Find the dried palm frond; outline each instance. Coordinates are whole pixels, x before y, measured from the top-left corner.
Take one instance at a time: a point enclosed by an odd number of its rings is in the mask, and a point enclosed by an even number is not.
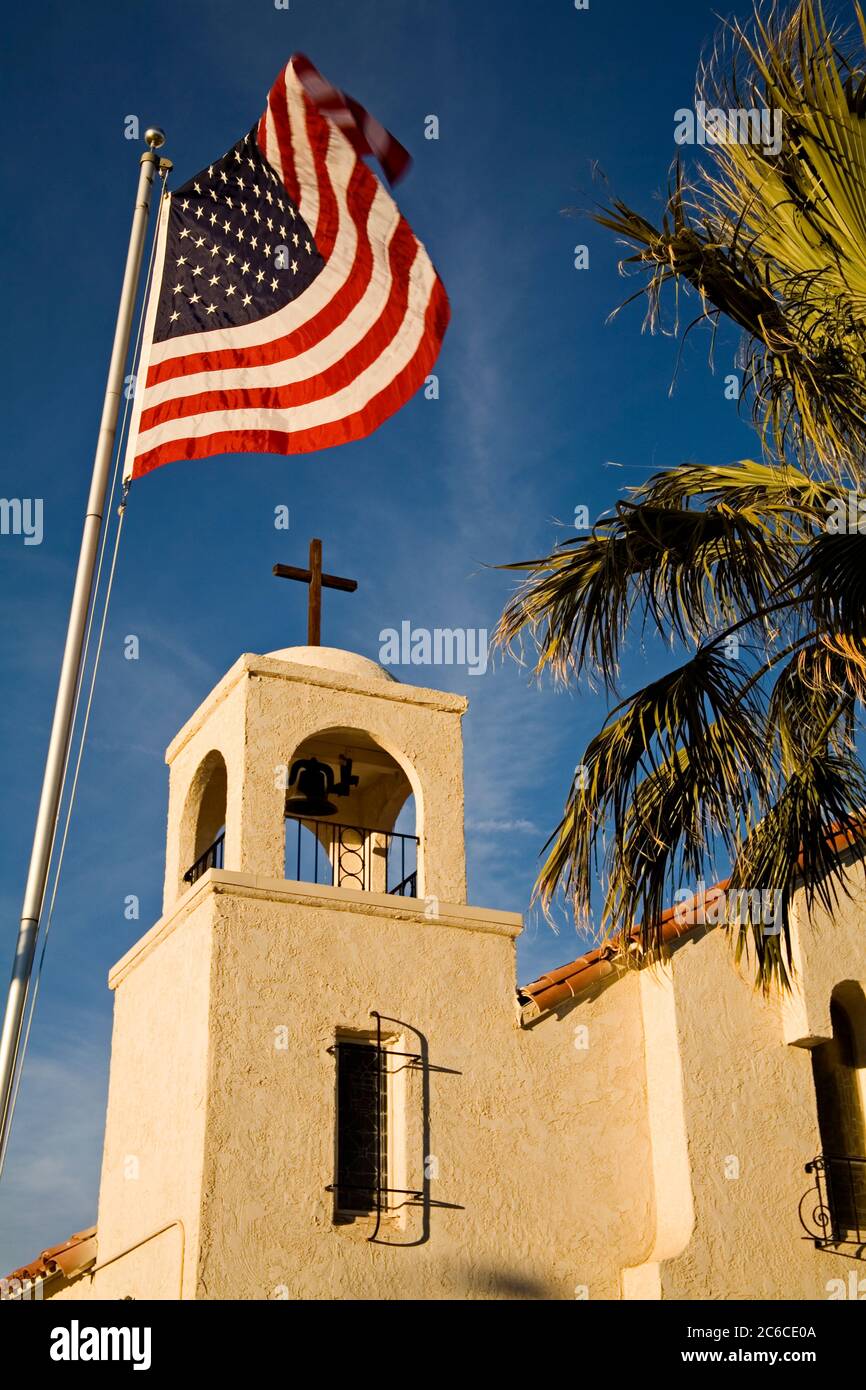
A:
[[[703,317],[728,319],[745,331],[745,382],[764,441],[780,458],[809,463],[833,475],[861,479],[866,449],[866,24],[858,5],[856,33],[847,35],[830,28],[814,0],[802,0],[788,21],[775,12],[748,31],[734,22],[727,34],[733,59],[724,67],[726,50],[704,68],[697,93],[704,106],[727,112],[765,111],[782,135],[779,149],[758,139],[730,139],[706,147],[711,167],[687,184],[677,163],[659,227],[617,199],[596,218],[622,238],[634,253],[621,264],[647,268],[648,327],[659,326],[662,289],[669,283],[698,290]]]

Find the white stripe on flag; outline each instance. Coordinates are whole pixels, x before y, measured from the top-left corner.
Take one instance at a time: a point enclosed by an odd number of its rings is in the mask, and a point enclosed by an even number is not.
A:
[[[374,396],[391,382],[413,357],[420,343],[425,328],[425,312],[436,277],[427,257],[417,259],[410,280],[409,308],[392,350],[377,359],[347,387],[319,400],[301,405],[276,409],[248,408],[209,412],[202,416],[177,418],[163,422],[140,435],[137,452],[142,453],[164,443],[188,437],[192,432],[198,437],[240,429],[294,432],[332,422],[363,409]],[[206,422],[206,429],[194,427]]]
[[[302,353],[271,365],[268,371],[268,387],[277,387],[300,381],[327,370],[343,358],[381,316],[392,288],[392,279],[388,263],[390,243],[399,223],[399,211],[393,206],[392,224],[387,233],[379,234],[373,242],[373,272],[364,295],[349,315],[325,338]],[[254,388],[262,384],[261,366],[211,370],[175,377],[147,388],[146,409],[172,399],[204,392]],[[280,336],[279,321],[284,311],[278,311],[258,322],[271,328],[264,341],[272,341]],[[238,347],[235,329],[219,330],[222,348]]]
[[[190,353],[193,341],[196,355],[231,348],[253,347],[296,331],[323,309],[343,287],[353,268],[357,256],[358,233],[348,209],[346,193],[349,180],[339,169],[341,152],[337,152],[330,170],[338,207],[339,224],[336,244],[328,263],[304,295],[275,313],[251,323],[228,329],[200,331],[155,344],[150,359],[155,363],[185,357]],[[382,186],[378,185],[367,222],[366,237],[373,245],[378,237],[393,235],[392,223],[400,219],[399,209]],[[350,150],[352,168],[356,161]],[[329,149],[329,167],[332,162]]]

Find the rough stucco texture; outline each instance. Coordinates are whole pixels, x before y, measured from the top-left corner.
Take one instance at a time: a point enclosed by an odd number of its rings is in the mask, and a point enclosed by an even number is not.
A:
[[[211,907],[204,901],[195,911],[175,914],[174,929],[149,949],[130,952],[131,966],[116,983],[109,1096],[100,1190],[98,1225],[98,1265],[107,1265],[94,1279],[97,1298],[179,1297],[182,1261],[185,1266],[184,1295],[193,1296],[202,1179],[204,1128],[207,1105],[208,1012],[210,991]],[[157,1235],[164,1226],[177,1221],[183,1224]],[[139,1248],[115,1261],[139,1242]]]
[[[214,1298],[574,1298],[580,1285],[593,1297],[617,1297],[620,1267],[637,1256],[649,1219],[646,1185],[634,1179],[648,1160],[642,1126],[639,1020],[631,981],[601,1009],[587,1006],[590,1049],[575,1049],[573,1028],[567,1021],[532,1035],[519,1029],[513,1009],[513,942],[511,935],[347,910],[309,907],[220,891],[213,928],[211,1052],[198,1296]],[[406,1188],[423,1186],[425,1158],[438,1175],[429,1185],[429,1212],[412,1206],[382,1230],[386,1244],[369,1244],[369,1220],[336,1226],[327,1185],[333,1180],[335,1069],[329,1050],[337,1029],[369,1030],[373,1007],[398,1024],[386,1023],[406,1052],[427,1051],[429,1099],[425,1134],[424,1072],[406,1071],[401,1105],[405,1123],[396,1167]],[[628,1150],[630,1163],[612,1171],[607,1154]],[[274,1044],[283,1027],[288,1046]]]
[[[846,1278],[854,1266],[850,1258],[816,1249],[801,1226],[797,1207],[813,1183],[803,1166],[821,1150],[809,1049],[784,1041],[780,997],[764,1000],[734,967],[724,935],[717,930],[683,944],[674,956],[673,967],[695,1218],[694,1234],[682,1256],[662,1266],[662,1293],[665,1298],[826,1299],[828,1281]],[[839,981],[866,977],[862,867],[855,873],[855,898],[840,900],[833,922],[817,912],[811,925],[801,922],[807,965],[798,987],[822,1005],[827,1024],[830,995]]]

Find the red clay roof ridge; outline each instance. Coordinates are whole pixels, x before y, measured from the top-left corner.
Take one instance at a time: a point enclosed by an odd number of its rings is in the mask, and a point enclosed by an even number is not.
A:
[[[612,943],[604,943],[563,966],[546,973],[528,985],[518,987],[517,995],[522,1023],[530,1022],[553,1009],[560,1003],[585,992],[600,980],[622,968],[614,963],[620,952]],[[665,909],[658,921],[663,945],[713,923],[689,921],[695,907],[708,907],[729,887],[730,879],[726,878],[688,900]],[[866,829],[866,812],[852,818],[847,828],[837,821],[827,829],[827,843],[831,851],[841,854],[863,840]],[[639,942],[642,930],[638,925],[630,935],[630,942]]]
[[[25,1286],[61,1274],[68,1279],[74,1278],[95,1264],[97,1255],[97,1227],[93,1226],[74,1234],[66,1241],[46,1249],[33,1261],[11,1272],[4,1281],[8,1288],[14,1281]]]

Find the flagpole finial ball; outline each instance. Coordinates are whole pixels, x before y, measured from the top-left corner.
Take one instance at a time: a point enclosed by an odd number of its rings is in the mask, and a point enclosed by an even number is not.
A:
[[[161,148],[165,143],[166,139],[165,132],[159,128],[153,127],[146,130],[144,136],[145,142],[152,151]]]

